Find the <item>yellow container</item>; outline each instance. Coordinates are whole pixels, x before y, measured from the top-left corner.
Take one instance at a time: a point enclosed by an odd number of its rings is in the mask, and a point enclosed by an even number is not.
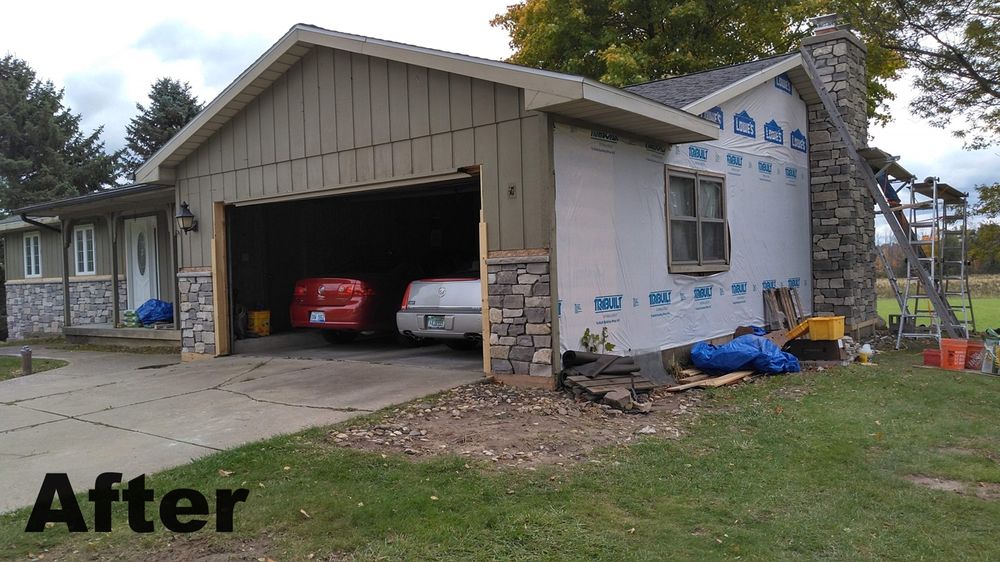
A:
[[[248,328],[250,332],[255,334],[258,336],[268,336],[270,333],[270,311],[265,310],[261,311],[248,311]]]
[[[809,335],[811,340],[839,340],[844,336],[845,330],[845,316],[828,316],[826,317],[814,317],[808,319],[809,329]]]

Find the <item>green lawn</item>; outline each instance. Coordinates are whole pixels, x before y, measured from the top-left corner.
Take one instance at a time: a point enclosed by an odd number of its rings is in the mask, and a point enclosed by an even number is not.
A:
[[[599,463],[523,471],[452,457],[415,461],[406,457],[344,450],[324,443],[324,430],[312,430],[241,447],[156,475],[149,484],[159,496],[172,488],[193,487],[212,497],[211,489],[245,486],[251,490],[250,499],[236,510],[236,532],[229,536],[203,531],[194,536],[200,548],[223,548],[246,540],[265,546],[252,556],[280,560],[331,559],[338,553],[365,560],[648,560],[652,559],[835,560],[1000,560],[1000,501],[923,488],[904,479],[909,475],[925,475],[969,482],[1000,483],[1000,432],[996,432],[996,413],[1000,408],[1000,378],[911,367],[919,361],[915,354],[895,353],[875,356],[879,364],[772,378],[708,392],[704,414],[689,419],[688,435],[677,441],[646,437],[629,446],[605,451]],[[60,525],[41,534],[25,534],[26,509],[0,518],[0,558],[20,559],[57,547],[47,558],[79,550],[70,560],[114,553],[121,559],[151,559],[150,551],[177,547],[193,539],[161,532],[143,536],[129,532],[119,508],[113,533],[68,535]],[[78,492],[93,483],[73,482]]]
[[[0,381],[9,379],[20,375],[21,371],[21,361],[20,357],[9,357],[5,356],[0,358]],[[50,359],[33,359],[32,366],[34,374],[40,372],[64,366],[68,363],[66,361]],[[2,393],[0,393],[0,401],[2,401]]]
[[[973,308],[976,327],[977,331],[983,331],[988,328],[1000,329],[1000,298],[996,297],[991,297],[987,298],[973,298]],[[899,307],[897,301],[893,298],[879,298],[877,306],[879,315],[886,320],[888,314],[899,314]]]

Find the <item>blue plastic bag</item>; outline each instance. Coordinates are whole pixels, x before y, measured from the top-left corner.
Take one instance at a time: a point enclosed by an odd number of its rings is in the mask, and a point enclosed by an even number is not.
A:
[[[146,325],[161,321],[173,322],[173,307],[171,303],[156,299],[151,299],[140,305],[136,310],[136,314],[141,324]]]
[[[704,371],[726,373],[739,370],[753,370],[766,373],[799,372],[801,368],[797,358],[790,354],[782,351],[777,345],[763,337],[753,334],[748,334],[736,338],[724,345],[717,346],[701,342],[694,345],[691,351],[691,357],[695,366]]]

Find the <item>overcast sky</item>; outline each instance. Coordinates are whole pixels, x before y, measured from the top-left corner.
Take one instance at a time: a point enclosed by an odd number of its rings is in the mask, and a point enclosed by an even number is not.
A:
[[[61,2],[45,1],[6,3],[0,21],[0,53],[11,53],[27,61],[41,77],[65,89],[65,100],[74,112],[82,114],[85,129],[104,125],[107,149],[118,149],[124,144],[125,124],[136,114],[135,103],[147,103],[148,88],[156,78],[167,76],[189,82],[201,100],[209,101],[293,25],[301,21],[326,28],[500,60],[511,53],[505,31],[490,27],[489,20],[513,0],[380,0],[354,1],[224,2],[176,0],[165,4],[146,4],[139,2]],[[1000,181],[1000,147],[980,152],[963,151],[960,143],[945,132],[930,127],[908,114],[907,103],[912,96],[905,82],[897,85],[901,98],[891,105],[895,120],[884,128],[873,128],[874,145],[903,157],[902,164],[919,177],[935,175],[961,189],[971,191],[975,184]]]

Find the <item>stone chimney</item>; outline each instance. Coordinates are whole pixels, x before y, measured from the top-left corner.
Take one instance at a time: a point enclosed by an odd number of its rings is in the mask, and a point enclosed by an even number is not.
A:
[[[875,253],[874,202],[855,163],[849,157],[841,138],[822,103],[808,104],[812,222],[813,314],[844,315],[848,329],[869,331],[876,318],[875,269],[877,258]],[[857,148],[867,147],[868,135],[866,64],[867,50],[860,38],[840,23],[836,14],[812,19],[814,34],[802,40],[801,51],[814,61],[820,78],[833,98]]]

